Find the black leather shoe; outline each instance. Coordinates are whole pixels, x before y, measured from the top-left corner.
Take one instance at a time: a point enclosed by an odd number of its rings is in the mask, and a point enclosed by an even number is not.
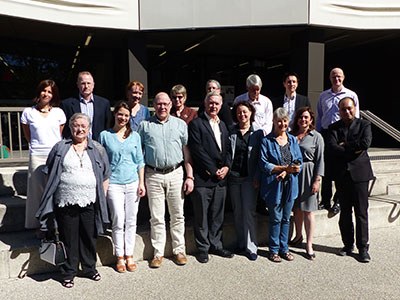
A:
[[[199,253],[196,258],[198,262],[203,263],[207,263],[209,261],[208,254],[209,253]]]
[[[254,261],[257,260],[258,256],[256,253],[252,253],[246,252],[246,256],[250,261]]]
[[[231,252],[227,250],[223,249],[216,249],[209,252],[212,254],[226,258],[230,258],[234,257],[234,254]]]
[[[341,256],[351,256],[353,253],[354,248],[352,247],[343,247],[343,248],[339,250],[338,255]]]
[[[369,263],[371,259],[371,258],[367,250],[361,250],[359,253],[359,261],[365,263]]]
[[[328,218],[331,218],[337,215],[340,211],[340,205],[337,201],[336,204],[335,202],[331,209],[329,209],[328,214]]]

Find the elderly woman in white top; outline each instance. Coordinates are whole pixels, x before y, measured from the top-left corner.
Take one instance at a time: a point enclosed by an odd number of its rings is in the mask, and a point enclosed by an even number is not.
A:
[[[48,175],[48,181],[43,195],[41,204],[36,216],[41,222],[43,230],[51,230],[52,221],[55,217],[60,235],[60,240],[64,242],[67,254],[67,262],[60,267],[63,278],[62,285],[67,288],[74,287],[74,278],[78,272],[78,266],[80,262],[83,276],[98,281],[102,278],[96,269],[96,237],[104,231],[103,224],[109,222],[105,195],[108,185],[108,178],[110,174],[107,154],[103,147],[98,143],[88,138],[90,127],[90,119],[86,114],[76,113],[71,118],[69,122],[72,139],[62,140],[53,147],[47,159],[45,171]]]
[[[64,112],[59,108],[60,100],[59,94],[57,86],[53,80],[42,80],[37,87],[36,96],[34,100],[35,105],[24,109],[21,118],[21,122],[24,135],[29,144],[30,151],[26,207],[25,226],[28,229],[37,229],[40,225],[38,221],[34,216],[39,206],[45,184],[45,177],[42,171],[45,165],[48,154],[54,145],[61,140],[61,135],[66,119]],[[41,233],[37,231],[37,236],[42,237]]]

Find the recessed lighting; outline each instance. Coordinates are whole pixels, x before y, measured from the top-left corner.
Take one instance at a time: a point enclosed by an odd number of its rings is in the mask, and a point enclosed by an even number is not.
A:
[[[92,34],[88,34],[88,35],[85,42],[84,46],[87,47],[89,45],[92,38]]]
[[[186,52],[187,52],[199,46],[200,44],[201,43],[197,43],[188,48],[183,51]]]

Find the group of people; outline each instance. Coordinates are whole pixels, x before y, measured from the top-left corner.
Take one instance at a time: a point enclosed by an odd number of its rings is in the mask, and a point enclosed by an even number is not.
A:
[[[44,80],[38,86],[34,106],[24,110],[21,121],[25,136],[30,146],[26,227],[36,229],[39,238],[49,235],[56,227],[67,250],[67,262],[60,267],[63,278],[62,286],[72,288],[80,262],[82,275],[96,281],[102,279],[96,268],[96,237],[104,232],[106,223],[111,223],[117,272],[135,271],[137,267],[134,256],[137,216],[140,198],[147,195],[150,212],[151,241],[154,251],[149,267],[158,268],[162,265],[166,243],[166,208],[169,213],[169,226],[172,242],[173,261],[178,265],[186,265],[184,200],[188,198],[193,206],[195,243],[198,249],[197,260],[201,263],[207,263],[211,254],[229,258],[238,252],[253,261],[257,259],[256,206],[259,198],[264,203],[269,215],[269,259],[274,262],[295,259],[288,246],[302,244],[302,227],[304,222],[306,236],[305,257],[312,260],[316,257],[312,246],[315,223],[313,212],[318,209],[321,180],[335,181],[341,212],[339,223],[344,245],[340,255],[351,255],[354,245],[354,230],[352,220],[352,206],[356,216],[356,241],[361,261],[368,262],[368,181],[373,177],[367,152],[371,142],[370,123],[358,118],[359,105],[357,95],[343,86],[344,75],[342,69],[336,68],[330,72],[332,87],[321,94],[316,119],[308,97],[297,94],[298,76],[292,72],[285,74],[283,81],[285,92],[283,97],[273,101],[260,94],[262,82],[258,75],[252,74],[246,80],[247,92],[235,98],[232,110],[223,100],[220,83],[215,80],[207,80],[204,104],[198,111],[186,106],[187,92],[183,85],[175,85],[168,94],[160,91],[153,100],[154,115],[150,116],[149,109],[141,103],[144,92],[143,84],[135,80],[126,86],[126,99],[115,104],[112,117],[109,100],[93,94],[94,80],[89,72],[79,72],[77,83],[79,96],[61,101],[56,84],[51,80]],[[228,193],[232,205],[236,234],[236,247],[233,252],[224,247],[222,237],[225,201]],[[289,233],[291,211],[295,219],[295,236],[291,241]],[[331,198],[322,203],[328,209]]]

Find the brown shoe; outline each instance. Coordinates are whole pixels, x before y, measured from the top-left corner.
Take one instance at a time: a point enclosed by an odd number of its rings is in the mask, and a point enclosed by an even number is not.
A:
[[[150,267],[153,268],[159,268],[161,265],[163,260],[163,256],[160,257],[156,256],[155,256],[150,263]]]
[[[126,267],[127,271],[132,272],[136,270],[137,268],[137,266],[133,259],[133,256],[125,256],[126,262]]]
[[[187,258],[185,254],[181,252],[175,255],[174,256],[174,262],[178,265],[185,265],[187,262]]]
[[[126,272],[126,269],[124,257],[120,256],[118,256],[117,259],[116,268],[117,272],[122,273]]]

